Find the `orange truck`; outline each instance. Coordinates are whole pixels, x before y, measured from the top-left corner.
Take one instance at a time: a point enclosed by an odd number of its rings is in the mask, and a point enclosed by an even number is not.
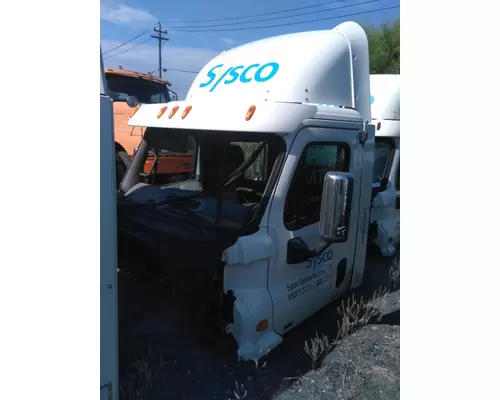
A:
[[[145,128],[128,126],[128,120],[140,104],[166,103],[172,100],[170,94],[175,94],[168,88],[172,86],[170,82],[150,74],[121,69],[106,68],[105,72],[107,83],[107,94],[113,101],[116,170],[117,186],[120,183],[133,158],[135,150],[139,145]],[[158,160],[155,173],[163,183],[186,179],[193,172],[193,159],[194,149],[186,154],[169,152],[156,148]],[[146,170],[151,163],[152,159],[145,166]]]

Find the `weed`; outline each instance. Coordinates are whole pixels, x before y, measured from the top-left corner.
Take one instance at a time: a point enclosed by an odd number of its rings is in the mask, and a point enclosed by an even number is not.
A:
[[[339,316],[337,323],[338,332],[336,341],[354,332],[367,324],[372,318],[378,314],[378,310],[372,303],[373,298],[369,301],[365,301],[361,297],[357,302],[354,295],[346,300],[348,301],[343,301],[339,307],[336,308]]]
[[[235,382],[235,390],[232,391],[231,396],[228,400],[242,400],[247,398],[248,393],[243,384],[239,384],[238,382]]]
[[[395,290],[399,288],[400,280],[400,262],[399,257],[395,257],[392,262],[391,265],[389,272],[389,285],[391,289]]]
[[[315,369],[318,360],[326,354],[330,349],[332,345],[329,340],[327,336],[323,334],[321,338],[316,331],[316,337],[312,338],[305,342],[304,349],[306,353],[312,360],[312,368]]]
[[[153,380],[159,375],[159,371],[165,364],[161,355],[155,363],[150,343],[149,347],[148,356],[134,362],[129,366],[130,372],[128,376],[130,380],[122,385],[120,385],[121,399],[126,400],[144,400],[146,395],[151,389],[153,386]]]

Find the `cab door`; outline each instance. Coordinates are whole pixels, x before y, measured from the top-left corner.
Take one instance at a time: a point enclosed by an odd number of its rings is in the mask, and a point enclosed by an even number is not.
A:
[[[268,232],[275,246],[275,251],[270,261],[268,284],[273,303],[274,330],[281,335],[298,324],[331,301],[333,297],[348,289],[354,260],[357,219],[359,204],[362,166],[361,147],[359,143],[359,133],[361,129],[339,129],[312,127],[306,127],[299,132],[291,145],[270,209]],[[332,244],[318,256],[298,264],[291,264],[289,249],[294,240],[301,240],[311,249],[319,249],[324,243],[318,233],[319,219],[324,176],[330,171],[349,172],[354,174],[354,182],[349,230],[346,241]]]

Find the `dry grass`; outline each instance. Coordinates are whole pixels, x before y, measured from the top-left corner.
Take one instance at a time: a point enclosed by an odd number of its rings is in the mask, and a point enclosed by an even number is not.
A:
[[[247,398],[248,394],[247,390],[245,389],[243,384],[239,384],[238,382],[235,382],[235,389],[233,389],[231,395],[228,399],[229,400],[242,400]]]
[[[120,400],[144,400],[149,392],[152,388],[154,379],[158,376],[160,371],[165,364],[162,356],[155,360],[152,353],[151,344],[149,347],[148,356],[132,363],[129,367],[130,372],[128,375],[128,380],[120,386]]]
[[[399,289],[400,281],[400,265],[399,258],[395,258],[391,265],[387,284],[381,287],[367,300],[353,296],[343,300],[337,308],[337,335],[331,342],[326,335],[317,334],[305,343],[304,350],[312,361],[312,371],[307,374],[288,392],[278,398],[289,399],[313,398],[317,399],[336,398],[340,400],[352,400],[360,398],[380,399],[399,398],[399,327],[383,325],[368,325],[374,320],[380,320],[390,293]],[[320,361],[324,361],[319,369]]]
[[[333,344],[326,335],[319,336],[316,331],[316,337],[312,338],[305,342],[304,350],[309,357],[311,358],[312,362],[312,368],[315,369],[318,361],[332,348]]]
[[[305,342],[304,350],[312,361],[312,368],[315,369],[318,365],[318,361],[322,359],[342,338],[352,334],[365,326],[376,317],[381,317],[380,308],[384,305],[386,297],[391,291],[399,289],[400,277],[400,264],[399,257],[395,257],[392,262],[389,272],[389,279],[387,284],[377,289],[369,300],[357,299],[354,294],[346,300],[343,300],[336,310],[338,315],[337,326],[337,337],[332,341],[325,335],[320,336],[316,332],[316,336]]]
[[[370,320],[378,314],[378,308],[375,307],[372,302],[375,296],[367,302],[363,298],[356,300],[354,295],[346,300],[348,301],[342,301],[341,305],[336,309],[340,318],[337,322],[337,340],[338,340],[356,331],[362,327],[368,324]],[[377,291],[376,295],[379,295]]]
[[[392,262],[389,272],[389,284],[390,289],[394,290],[399,289],[400,281],[400,262],[399,257],[396,257]]]
[[[334,350],[327,355],[321,368],[311,370],[297,380],[294,385],[276,396],[274,400],[329,400],[333,399],[340,400],[394,400],[399,399],[399,327],[386,325],[369,325],[339,341]]]
[[[317,367],[318,363],[338,342],[342,338],[353,333],[369,323],[369,321],[379,313],[378,309],[373,305],[372,301],[364,301],[363,298],[356,300],[354,295],[343,302],[337,307],[337,311],[339,318],[337,322],[337,337],[332,341],[324,334],[320,336],[316,332],[316,336],[305,342],[304,351],[311,358],[313,370]],[[378,291],[375,295],[379,295]]]
[[[253,360],[256,372],[257,372],[257,380],[263,382],[265,387],[263,391],[258,398],[263,398],[269,391],[272,387],[271,382],[276,380],[276,374],[272,371],[267,368],[267,362],[263,360],[258,360]],[[228,390],[229,396],[228,400],[238,400],[247,399],[248,393],[244,385],[238,382],[235,382],[235,389]],[[266,383],[267,381],[272,381]]]
[[[312,360],[312,370],[300,377],[292,387],[279,395],[278,400],[303,400],[308,399],[324,400],[331,399],[346,400],[363,399],[378,400],[399,399],[399,326],[381,325],[370,325],[371,320],[382,317],[379,310],[390,292],[389,288],[379,288],[368,301],[351,297],[345,300],[338,306],[337,337],[331,342],[326,335],[317,334],[305,343],[305,351]],[[399,286],[399,263],[395,262],[391,270],[390,287]]]

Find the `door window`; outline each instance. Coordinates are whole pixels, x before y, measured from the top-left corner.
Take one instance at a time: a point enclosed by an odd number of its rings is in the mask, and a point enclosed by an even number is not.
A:
[[[345,172],[349,172],[349,148],[347,144],[343,143],[310,143],[304,150],[294,175],[286,200],[284,212],[284,221],[285,227],[289,230],[295,230],[316,223],[319,219],[324,178],[327,173],[332,171]]]

